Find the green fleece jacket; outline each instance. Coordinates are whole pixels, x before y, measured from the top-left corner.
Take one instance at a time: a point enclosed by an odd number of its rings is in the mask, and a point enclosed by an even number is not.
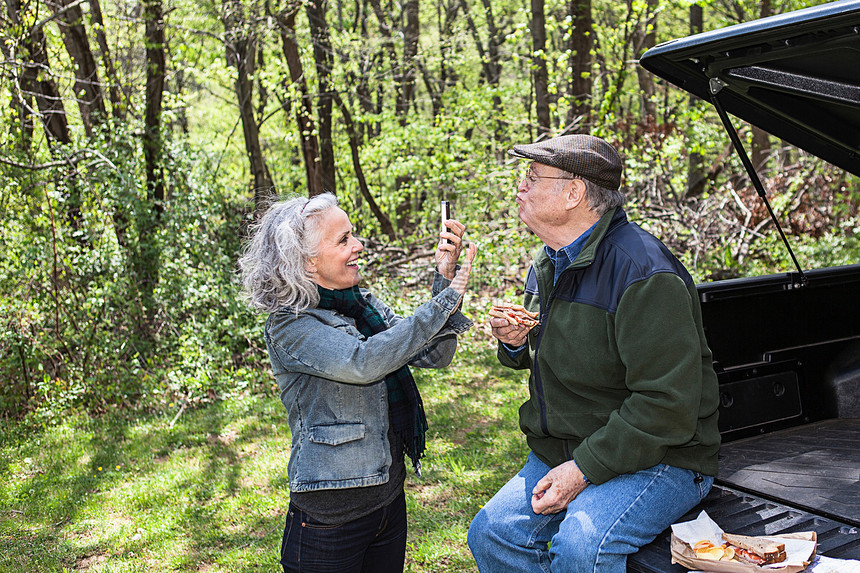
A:
[[[621,474],[631,473],[662,463],[716,476],[720,437],[717,425],[718,385],[704,331],[695,283],[682,265],[659,240],[629,221],[621,208],[603,215],[577,258],[561,275],[554,286],[554,265],[542,247],[536,254],[526,282],[524,306],[540,313],[540,323],[528,336],[528,350],[513,357],[500,344],[499,359],[507,367],[532,370],[529,379],[530,399],[520,407],[520,425],[533,452],[552,468],[572,458],[588,480],[597,485]]]

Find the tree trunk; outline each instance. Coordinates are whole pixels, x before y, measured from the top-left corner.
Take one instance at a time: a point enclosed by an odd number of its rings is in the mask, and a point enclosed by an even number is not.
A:
[[[20,59],[23,63],[19,78],[21,93],[12,99],[21,106],[22,146],[29,148],[33,127],[32,108],[28,103],[31,97],[36,100],[52,155],[56,155],[58,144],[67,145],[71,143],[71,136],[63,102],[57,86],[53,81],[48,60],[48,50],[42,22],[25,31],[19,16],[21,8],[19,0],[6,0],[11,20],[20,27],[22,35]],[[62,184],[57,184],[57,190],[62,193],[66,224],[72,229],[79,230],[83,219],[81,211],[83,201],[80,192],[80,185],[76,178],[77,172],[73,167],[69,167],[66,171]],[[88,239],[85,233],[73,233],[74,238],[83,246],[88,245]]]
[[[313,0],[306,3],[306,10],[310,24],[314,58],[318,80],[318,128],[320,151],[320,173],[324,191],[336,193],[335,160],[332,136],[332,118],[333,88],[331,84],[331,72],[333,68],[333,52],[325,16],[327,0]]]
[[[546,58],[546,32],[544,6],[544,0],[531,0],[532,22],[531,29],[533,44],[533,69],[536,113],[538,124],[538,141],[550,133],[550,112],[548,86],[548,76]]]
[[[402,87],[396,112],[400,117],[400,126],[405,126],[407,122],[407,114],[414,97],[416,71],[415,59],[418,51],[419,31],[419,0],[406,0],[403,8],[406,18],[406,24],[403,29],[404,46],[403,53],[403,60],[401,68],[402,74]]]
[[[455,52],[455,43],[456,41],[452,32],[454,23],[461,4],[459,0],[448,0],[447,5],[437,2],[437,6],[440,11],[444,9],[444,19],[440,16],[439,29],[441,58],[440,61],[440,82],[443,90],[456,84],[458,77],[457,71],[455,67],[452,63]]]
[[[444,84],[432,76],[429,70],[423,64],[420,59],[416,59],[416,65],[421,74],[426,88],[431,101],[432,111],[432,116],[435,120],[441,114],[443,105],[442,96],[444,88]],[[405,125],[403,121],[400,124]]]
[[[396,86],[395,107],[395,112],[400,115],[402,106],[404,85],[403,74],[397,54],[394,40],[392,36],[391,26],[383,10],[379,0],[368,0],[379,23],[379,32],[382,37],[381,48],[388,56],[391,69],[391,75]]]
[[[380,224],[382,230],[392,241],[397,237],[391,221],[379,207],[369,190],[360,161],[359,152],[360,142],[359,135],[355,128],[351,115],[349,111],[338,94],[334,93],[334,98],[342,113],[349,138],[353,165],[359,184],[360,191],[367,202],[372,212]]]
[[[225,27],[228,65],[236,66],[237,72],[234,88],[236,92],[246,151],[249,161],[253,179],[253,191],[255,215],[259,216],[268,208],[275,194],[273,181],[266,164],[259,138],[259,127],[256,121],[253,100],[253,76],[255,69],[256,39],[253,34],[244,29],[244,19],[241,0],[224,0],[222,19]]]
[[[51,69],[48,57],[45,35],[41,26],[37,26],[25,31],[19,15],[21,10],[20,0],[6,0],[7,10],[10,21],[21,29],[20,50],[18,54],[10,54],[12,62],[17,57],[22,63],[18,78],[18,86],[20,90],[18,101],[22,106],[20,119],[25,130],[25,135],[31,132],[32,121],[30,117],[33,109],[26,103],[31,97],[35,99],[48,144],[52,147],[56,144],[68,144],[71,140],[65,109],[57,87],[48,73],[39,73]]]
[[[457,74],[451,63],[454,53],[454,40],[452,36],[452,29],[453,21],[460,6],[459,0],[448,0],[436,2],[437,31],[439,35],[439,44],[440,56],[438,77],[433,76],[431,70],[426,67],[420,58],[415,59],[431,101],[433,119],[441,115],[444,104],[443,99],[446,89],[456,82]]]
[[[488,34],[487,42],[485,47],[477,26],[469,10],[468,0],[462,0],[461,5],[467,18],[467,25],[475,42],[476,48],[480,57],[482,68],[482,78],[490,85],[496,89],[499,85],[502,67],[499,51],[499,46],[503,45],[507,36],[506,30],[497,27],[495,21],[490,0],[482,0],[486,21],[486,27]],[[499,95],[494,94],[492,98],[494,115],[499,118],[496,123],[495,139],[497,143],[503,143],[506,139],[506,126],[502,119],[502,101]]]
[[[372,92],[370,86],[370,78],[373,71],[383,59],[383,48],[363,50],[355,57],[359,59],[357,76],[352,78],[354,89],[360,109],[367,114],[375,114],[375,109]],[[353,33],[359,34],[367,46],[371,46],[373,42],[369,36],[367,0],[356,1],[356,16]],[[373,124],[363,122],[357,126],[361,137],[362,141],[368,140],[380,133],[380,129],[376,129]]]
[[[79,2],[67,0],[58,0],[50,5],[55,12],[64,43],[74,65],[76,79],[75,90],[83,125],[88,136],[92,136],[94,126],[103,122],[106,116],[105,107],[95,59],[90,48],[87,34],[83,21],[83,15]]]
[[[637,59],[646,51],[655,45],[656,35],[658,0],[647,0],[644,14],[639,17],[634,35],[634,55]],[[657,115],[657,104],[655,98],[656,88],[652,74],[637,64],[636,68],[638,82],[641,94],[643,119],[646,124],[655,123]],[[628,6],[632,5],[632,0],[628,0]]]
[[[572,78],[569,95],[571,103],[566,121],[570,126],[579,119],[579,126],[587,126],[590,122],[592,106],[591,95],[593,82],[591,72],[592,61],[591,53],[594,48],[591,0],[570,0],[569,9],[572,22],[569,44],[571,68],[570,73]],[[579,130],[587,132],[587,127]]]
[[[768,158],[771,152],[771,145],[769,133],[751,124],[752,134],[752,138],[751,161],[754,168],[758,171],[764,169]],[[771,0],[761,0],[759,18],[765,18],[773,15]]]
[[[134,223],[137,230],[137,242],[130,244],[130,256],[143,314],[140,318],[141,348],[149,349],[154,338],[154,322],[157,312],[155,292],[160,273],[160,249],[157,234],[164,205],[164,184],[162,166],[163,145],[161,134],[162,103],[166,65],[164,27],[161,0],[145,0],[143,7],[143,16],[145,24],[145,50],[146,73],[144,125],[142,141],[146,178],[147,199],[135,213]],[[121,242],[128,239],[126,235],[128,220],[124,206],[119,206],[115,209],[120,215],[115,217],[118,237]]]
[[[146,68],[145,109],[143,143],[147,188],[155,212],[159,215],[163,211],[165,198],[162,165],[163,145],[161,133],[162,106],[166,67],[164,26],[161,0],[146,0],[144,4],[145,33],[146,37]]]
[[[257,118],[265,118],[265,112],[268,102],[269,96],[266,82],[263,81],[263,74],[256,74],[252,74],[256,79],[258,98],[257,106],[255,112]],[[265,69],[265,50],[262,42],[255,42],[256,50],[255,68],[262,70]]]
[[[295,116],[301,142],[301,149],[304,162],[308,189],[308,196],[312,197],[324,193],[319,165],[319,145],[314,130],[313,113],[312,104],[309,93],[300,56],[300,49],[295,39],[295,20],[301,4],[297,2],[290,5],[276,16],[281,30],[282,49],[287,62],[291,81],[296,85],[301,96],[300,102],[295,108]]]
[[[113,61],[110,55],[110,51],[105,32],[105,27],[100,5],[100,0],[89,0],[91,16],[95,27],[96,39],[102,55],[102,61],[105,69],[105,73],[109,86],[109,95],[111,103],[111,112],[113,117],[118,121],[123,121],[127,111],[127,106],[124,100],[119,81]]]
[[[379,65],[383,58],[381,52],[377,51],[376,53],[363,53],[359,65],[359,76],[356,80],[355,92],[361,109],[365,114],[375,114],[377,109],[374,103],[373,94],[370,88],[369,78],[373,70]],[[363,140],[368,140],[381,134],[381,125],[378,120],[376,124],[366,123],[359,124],[359,128]]]
[[[700,195],[705,189],[707,183],[707,179],[702,164],[702,156],[697,152],[690,152],[688,162],[687,187],[686,197],[692,197]],[[695,34],[701,32],[703,28],[703,10],[701,6],[697,4],[692,4],[689,11],[690,17],[690,34]],[[695,105],[696,97],[691,95],[689,98],[689,104],[691,108]]]

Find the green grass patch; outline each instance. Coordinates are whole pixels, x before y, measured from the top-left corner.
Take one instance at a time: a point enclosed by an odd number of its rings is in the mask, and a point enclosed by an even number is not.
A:
[[[184,413],[174,420],[176,412],[134,416],[116,414],[95,418],[77,414],[53,425],[26,426],[24,422],[4,423],[0,445],[0,572],[40,571],[140,572],[171,571],[279,571],[278,559],[285,512],[289,499],[287,468],[291,440],[284,409],[274,391],[269,394],[248,394]],[[528,393],[523,374],[503,369],[495,358],[495,344],[477,328],[466,335],[452,367],[441,370],[413,370],[426,405],[430,427],[422,477],[411,475],[406,482],[410,526],[406,568],[407,572],[477,571],[465,541],[469,522],[481,505],[520,467],[528,450],[516,423],[516,411]]]

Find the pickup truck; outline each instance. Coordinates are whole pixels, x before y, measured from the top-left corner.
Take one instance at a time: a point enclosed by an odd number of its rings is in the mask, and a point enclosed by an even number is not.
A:
[[[840,559],[860,559],[860,265],[803,270],[792,253],[796,268],[783,274],[724,280],[698,285],[706,332],[719,380],[721,401],[719,423],[723,440],[718,478],[708,498],[680,521],[694,519],[703,509],[724,531],[755,536],[816,530],[819,555]],[[714,105],[760,197],[765,203],[790,254],[790,247],[728,114],[742,119],[854,175],[860,175],[860,0],[843,0],[658,44],[643,55],[639,64],[665,80]],[[628,559],[628,572],[682,572],[686,569],[671,562],[668,530]]]

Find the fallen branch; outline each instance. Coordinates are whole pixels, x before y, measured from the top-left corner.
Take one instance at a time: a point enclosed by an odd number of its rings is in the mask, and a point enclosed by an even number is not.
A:
[[[407,257],[390,262],[383,265],[379,268],[385,269],[403,264],[423,257],[428,257],[434,254],[435,250],[431,251],[423,251],[415,253]]]
[[[185,410],[190,398],[190,394],[184,398],[179,411],[177,413],[170,423],[167,429],[172,429],[175,424]]]
[[[112,162],[99,152],[91,149],[82,149],[76,151],[66,158],[62,160],[53,161],[45,163],[35,164],[24,163],[7,157],[0,156],[0,164],[3,164],[22,169],[37,171],[70,165],[74,165],[81,158],[78,156],[86,156],[93,155],[97,157],[114,169],[117,168]]]

